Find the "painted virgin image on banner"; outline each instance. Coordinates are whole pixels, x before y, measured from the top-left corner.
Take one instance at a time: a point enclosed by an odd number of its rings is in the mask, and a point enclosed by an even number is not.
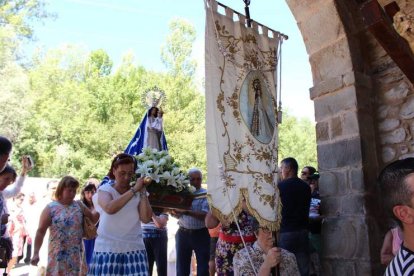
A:
[[[263,76],[261,73],[253,71],[248,74],[243,83],[240,94],[240,110],[245,123],[253,136],[259,141],[263,143],[269,143],[272,139],[274,133],[275,123],[275,119],[273,101],[269,92]]]

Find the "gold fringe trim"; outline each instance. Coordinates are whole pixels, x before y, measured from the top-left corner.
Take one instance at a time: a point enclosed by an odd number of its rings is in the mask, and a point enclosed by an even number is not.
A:
[[[249,197],[248,191],[246,188],[240,189],[241,194],[242,194],[233,210],[234,211],[234,215],[232,211],[229,215],[225,215],[218,209],[214,207],[212,203],[212,199],[210,194],[206,195],[210,206],[211,213],[224,225],[228,225],[234,221],[234,216],[238,216],[242,210],[243,203],[243,199],[245,199],[246,205],[249,212],[258,222],[260,226],[268,229],[272,231],[279,231],[280,227],[281,210],[282,206],[281,202],[280,197],[278,198],[277,209],[277,217],[280,218],[276,221],[270,221],[266,219],[262,218],[259,212],[252,207],[249,202]]]

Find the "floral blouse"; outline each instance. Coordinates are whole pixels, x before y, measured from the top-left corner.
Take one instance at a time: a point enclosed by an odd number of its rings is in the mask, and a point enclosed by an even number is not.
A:
[[[264,261],[265,253],[258,244],[256,241],[253,246],[249,246],[241,250],[236,253],[233,259],[233,263],[234,275],[247,276],[251,275],[255,275],[259,270]],[[280,276],[298,276],[300,275],[297,264],[294,254],[286,250],[281,249],[280,274]],[[254,271],[251,265],[249,259],[249,254],[254,266]],[[253,272],[256,271],[256,273]]]

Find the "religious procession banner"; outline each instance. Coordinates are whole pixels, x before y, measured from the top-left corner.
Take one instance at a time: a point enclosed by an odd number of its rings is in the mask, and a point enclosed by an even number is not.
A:
[[[277,186],[277,158],[278,146],[277,115],[275,79],[277,64],[277,54],[282,39],[281,34],[253,21],[251,28],[245,26],[245,17],[229,8],[220,6],[213,0],[206,0],[205,66],[206,80],[206,119],[208,174],[208,198],[214,215],[222,221],[231,222],[241,211],[243,198],[245,198],[249,212],[257,218],[261,226],[265,226],[273,230],[279,230],[280,212],[281,208]]]

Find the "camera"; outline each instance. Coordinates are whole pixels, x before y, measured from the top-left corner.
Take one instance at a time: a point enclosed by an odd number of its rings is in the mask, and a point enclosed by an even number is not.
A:
[[[34,162],[31,156],[30,155],[26,155],[24,158],[28,161],[30,167],[33,168],[34,166]]]

